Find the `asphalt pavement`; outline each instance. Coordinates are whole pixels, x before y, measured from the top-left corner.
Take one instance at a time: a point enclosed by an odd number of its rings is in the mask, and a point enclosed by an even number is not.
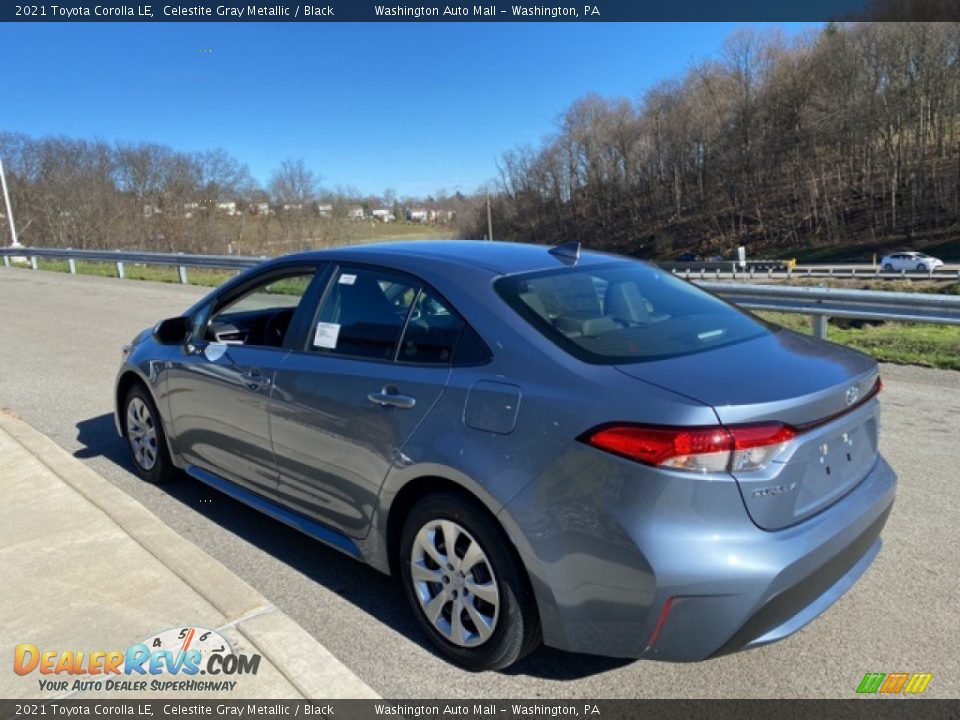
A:
[[[312,635],[371,688],[386,697],[605,697],[851,697],[864,672],[933,672],[928,697],[960,697],[960,666],[955,647],[960,631],[960,533],[957,516],[960,500],[956,453],[960,442],[960,373],[884,365],[882,450],[900,476],[898,500],[884,534],[885,546],[865,576],[825,614],[801,632],[774,645],[697,664],[671,664],[592,657],[542,649],[505,673],[468,674],[435,655],[415,624],[398,586],[390,579],[198,483],[182,480],[158,487],[142,483],[131,472],[125,449],[115,432],[111,415],[114,375],[120,360],[120,346],[156,320],[179,313],[207,290],[194,287],[0,268],[0,405],[31,424],[141,504],[173,530],[222,563]]]

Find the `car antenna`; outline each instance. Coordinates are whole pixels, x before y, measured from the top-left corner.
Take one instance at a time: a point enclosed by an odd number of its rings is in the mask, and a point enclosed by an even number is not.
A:
[[[579,241],[570,241],[551,248],[548,253],[565,260],[569,259],[575,262],[579,260],[580,257],[581,245]]]

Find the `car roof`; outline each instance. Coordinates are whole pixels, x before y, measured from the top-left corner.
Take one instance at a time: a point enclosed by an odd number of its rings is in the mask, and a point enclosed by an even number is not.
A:
[[[299,253],[286,259],[298,258],[322,260],[344,260],[413,267],[431,260],[448,264],[487,269],[491,274],[509,274],[561,267],[572,264],[571,259],[560,257],[550,253],[551,246],[501,241],[449,240],[415,240],[381,243],[373,243]],[[576,266],[621,260],[625,258],[598,252],[582,251]]]

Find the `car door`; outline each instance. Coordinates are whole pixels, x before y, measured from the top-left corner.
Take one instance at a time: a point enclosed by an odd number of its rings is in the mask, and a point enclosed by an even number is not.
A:
[[[270,411],[273,445],[279,468],[281,502],[354,538],[366,534],[381,484],[404,444],[442,394],[449,380],[454,347],[465,323],[439,295],[411,276],[376,267],[343,265],[333,272],[315,319],[300,351],[293,351],[276,373]]]
[[[272,495],[276,493],[278,474],[271,446],[267,408],[275,372],[289,351],[287,340],[300,320],[298,314],[310,287],[317,281],[318,265],[307,264],[268,271],[227,292],[196,317],[194,335],[184,349],[180,360],[171,364],[167,372],[168,400],[176,450],[186,462],[261,494]]]

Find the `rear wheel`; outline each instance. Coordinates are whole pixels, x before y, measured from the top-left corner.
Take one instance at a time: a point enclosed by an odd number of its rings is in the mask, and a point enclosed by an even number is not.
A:
[[[172,472],[172,466],[166,444],[166,440],[159,414],[149,393],[142,385],[136,384],[128,392],[124,402],[123,425],[124,435],[137,473],[143,480],[153,483],[160,483],[169,478]]]
[[[883,267],[885,271],[893,271],[893,265],[890,263],[886,263]]]
[[[471,670],[495,670],[508,667],[540,644],[539,620],[534,599],[525,574],[502,531],[478,503],[453,493],[441,493],[422,499],[408,515],[402,534],[400,564],[405,593],[418,621],[435,645],[451,660]]]

